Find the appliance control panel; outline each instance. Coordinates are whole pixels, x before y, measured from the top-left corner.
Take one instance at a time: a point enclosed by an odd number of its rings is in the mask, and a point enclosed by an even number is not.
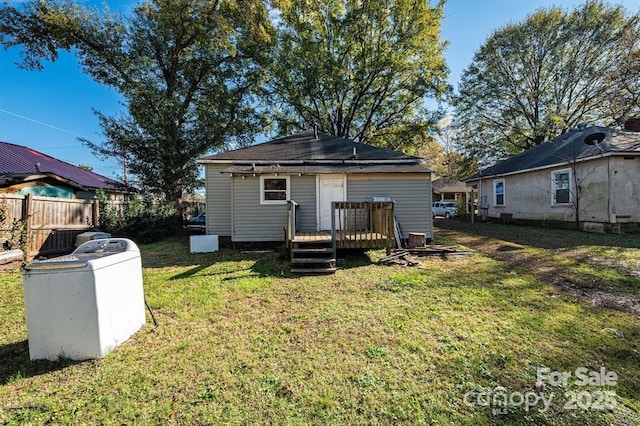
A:
[[[106,239],[97,239],[88,241],[77,247],[73,254],[105,253],[113,253],[122,252],[134,249],[135,245],[131,240],[120,238],[110,238]]]

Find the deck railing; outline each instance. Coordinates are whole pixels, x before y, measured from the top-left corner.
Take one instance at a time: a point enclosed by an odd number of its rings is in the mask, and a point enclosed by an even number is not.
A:
[[[292,200],[287,200],[287,223],[285,233],[286,231],[286,244],[289,245],[295,238],[297,229],[297,213],[298,203]]]
[[[341,201],[339,202],[332,202],[331,239],[334,255],[337,249],[346,249],[361,248],[368,249],[385,248],[389,249],[396,246],[394,219],[394,211],[395,203],[391,201],[380,202],[376,201],[359,202]],[[297,233],[298,209],[298,203],[292,200],[287,200],[287,214],[285,236],[287,247],[291,248],[294,242],[317,242],[328,241],[328,231],[306,232]]]
[[[356,202],[342,201],[340,202],[332,202],[332,238],[334,253],[339,248],[391,248],[395,246],[394,208],[394,201],[375,202]]]

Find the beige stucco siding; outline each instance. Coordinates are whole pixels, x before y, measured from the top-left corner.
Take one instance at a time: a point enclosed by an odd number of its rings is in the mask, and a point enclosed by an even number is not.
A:
[[[614,216],[614,220],[619,223],[628,222],[640,222],[640,157],[611,157],[610,171],[612,191],[611,212]]]
[[[624,217],[617,221],[640,222],[640,182],[638,178],[640,171],[640,159],[624,159],[620,157],[605,157],[578,163],[573,167],[568,164],[546,169],[494,178],[482,179],[478,184],[479,195],[485,195],[488,203],[488,217],[500,218],[506,214],[515,219],[561,221],[575,221],[578,213],[580,221],[610,222],[611,214]],[[554,205],[552,198],[552,172],[567,169],[571,172],[571,205]],[[504,206],[497,206],[495,202],[494,185],[495,180],[504,180],[505,200]],[[579,206],[578,210],[573,205],[576,195],[576,183],[573,178],[574,173],[583,188],[578,198]]]
[[[207,164],[205,167],[205,187],[207,203],[206,204],[206,233],[227,237],[231,236],[231,176],[220,172],[230,165],[216,164]]]
[[[351,201],[371,201],[372,197],[389,197],[395,201],[395,215],[399,222],[403,233],[403,238],[407,238],[409,232],[425,233],[428,237],[432,239],[431,191],[431,180],[429,174],[367,175],[352,174],[347,176],[347,198]]]

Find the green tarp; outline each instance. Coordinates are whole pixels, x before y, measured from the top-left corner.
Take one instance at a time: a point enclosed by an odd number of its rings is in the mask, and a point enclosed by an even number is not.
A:
[[[39,196],[61,198],[74,199],[74,194],[72,190],[68,188],[63,187],[51,186],[31,186],[29,187],[25,187],[16,192],[21,195],[25,195],[30,194],[35,196]]]

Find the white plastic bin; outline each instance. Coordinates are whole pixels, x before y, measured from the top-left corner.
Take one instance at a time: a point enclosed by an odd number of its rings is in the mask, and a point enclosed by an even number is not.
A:
[[[55,360],[62,357],[78,360],[101,358],[140,329],[146,321],[140,252],[135,243],[127,239],[114,238],[91,240],[81,245],[72,254],[41,261],[35,261],[22,268],[22,274],[30,358]]]
[[[190,238],[190,253],[199,253],[214,252],[219,250],[219,246],[218,235],[191,235]]]

